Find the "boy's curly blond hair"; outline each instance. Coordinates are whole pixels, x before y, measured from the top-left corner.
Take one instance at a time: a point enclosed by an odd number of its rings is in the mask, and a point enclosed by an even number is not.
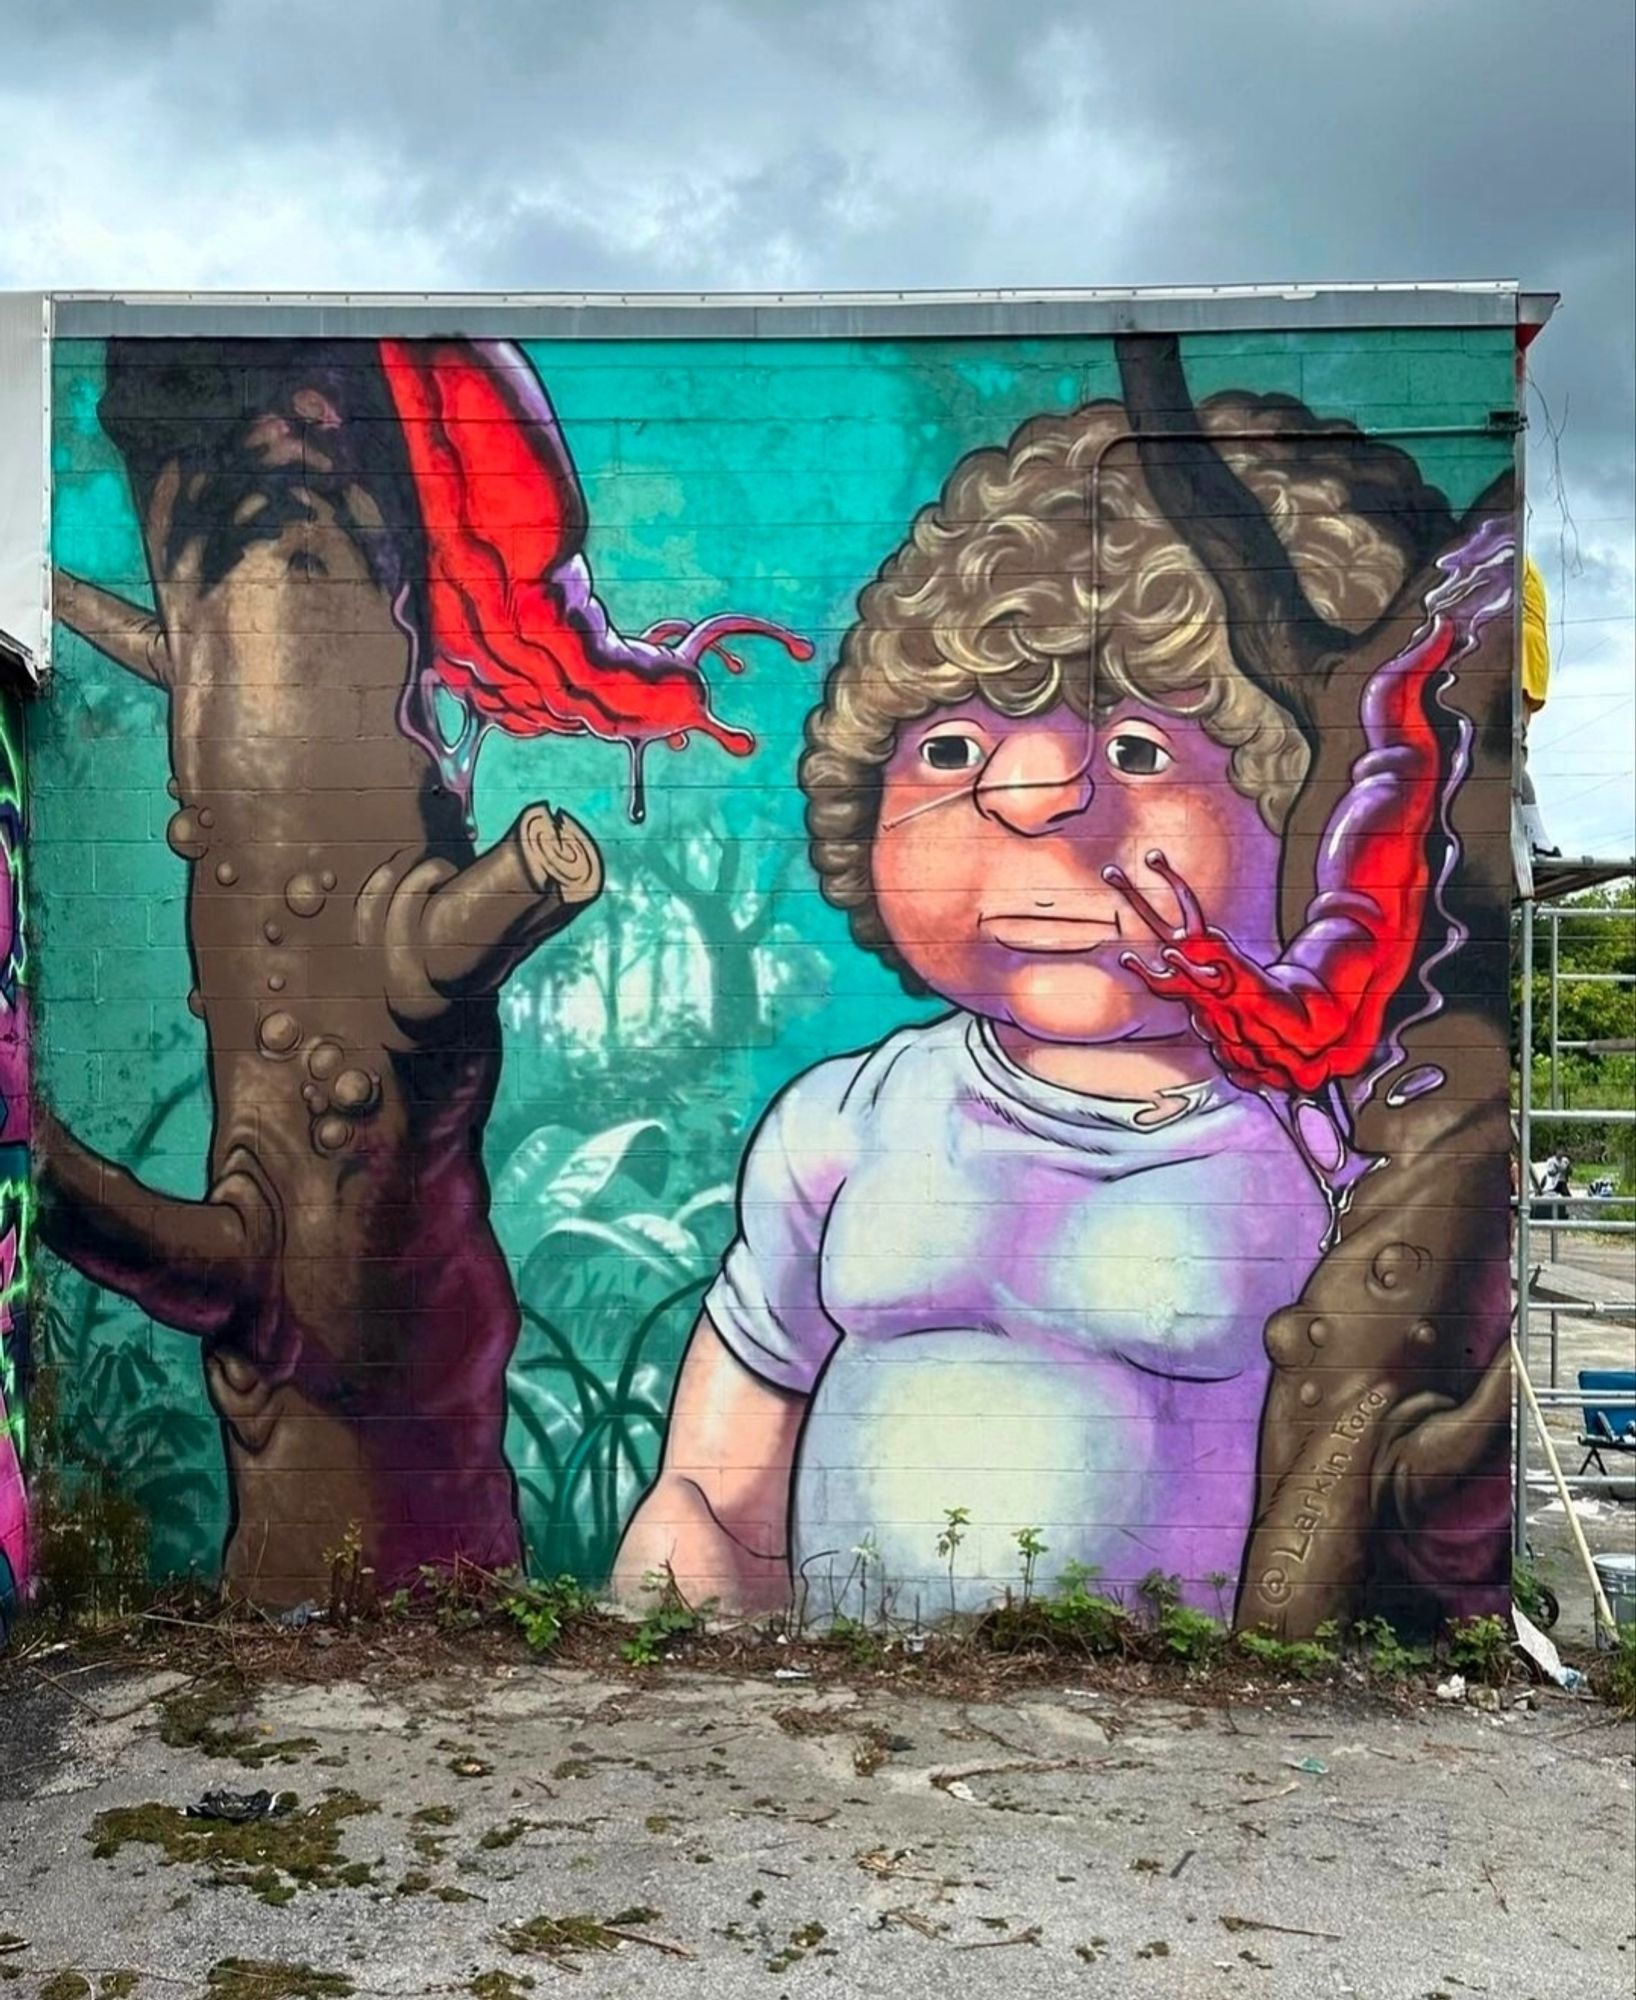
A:
[[[1279,833],[1309,768],[1310,749],[1289,714],[1236,669],[1226,637],[1223,603],[1215,584],[1153,502],[1137,460],[1126,408],[1111,399],[1025,422],[1005,445],[968,454],[858,599],[858,615],[808,723],[800,769],[811,858],[826,900],[848,913],[855,940],[905,973],[876,907],[870,861],[884,770],[903,724],[978,697],[1004,717],[1040,714],[1063,702],[1088,722],[1130,697],[1193,719],[1230,754],[1230,781]],[[1403,515],[1445,508],[1406,453],[1370,441],[1347,422],[1322,422],[1293,399],[1228,393],[1202,403],[1198,418],[1279,534],[1314,611],[1353,632],[1375,623],[1407,578],[1425,525]]]

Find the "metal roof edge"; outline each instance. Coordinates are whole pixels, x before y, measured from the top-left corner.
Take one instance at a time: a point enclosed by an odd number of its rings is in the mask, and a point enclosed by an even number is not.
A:
[[[366,337],[471,332],[477,323],[515,338],[682,339],[1042,336],[1153,331],[1188,333],[1340,328],[1538,326],[1541,303],[1555,295],[1523,292],[1514,280],[1393,284],[1279,284],[1186,288],[1015,288],[950,291],[671,293],[652,292],[334,293],[65,291],[52,294],[58,338],[215,336]]]
[[[1549,322],[1561,300],[1561,293],[1553,292],[1526,292],[1519,295],[1518,306],[1518,337],[1520,346],[1526,349]]]
[[[4,629],[0,629],[0,673],[10,672],[20,676],[31,688],[38,687],[40,678],[37,664],[31,649]]]

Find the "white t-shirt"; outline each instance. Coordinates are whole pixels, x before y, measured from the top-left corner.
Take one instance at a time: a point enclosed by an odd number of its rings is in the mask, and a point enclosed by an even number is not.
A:
[[[1211,1609],[1235,1577],[1251,1512],[1258,1429],[1269,1370],[1262,1336],[1268,1315],[1296,1298],[1320,1251],[1328,1205],[1278,1119],[1266,1103],[1219,1082],[1174,1091],[1177,1112],[1155,1124],[1149,1105],[1086,1096],[1041,1081],[1011,1063],[984,1022],[959,1012],[807,1071],[773,1103],[750,1145],[739,1188],[739,1232],[705,1306],[722,1339],[749,1371],[810,1401],[792,1495],[792,1548],[823,1608],[825,1577],[844,1578],[858,1545],[873,1545],[905,1611],[919,1593],[929,1614],[946,1604],[948,1583],[935,1547],[946,1509],[966,1507],[973,1522],[957,1561],[957,1597],[970,1606],[1018,1576],[1017,1530],[1035,1527],[1051,1547],[1042,1578],[1075,1558],[1127,1587],[1155,1568],[1181,1576]]]

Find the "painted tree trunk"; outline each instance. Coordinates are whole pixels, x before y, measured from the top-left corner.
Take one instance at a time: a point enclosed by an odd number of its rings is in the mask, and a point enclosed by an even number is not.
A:
[[[128,450],[158,611],[152,616],[66,576],[57,579],[58,618],[153,686],[169,706],[173,849],[187,864],[193,1012],[205,1023],[213,1114],[205,1198],[190,1202],[154,1192],[44,1116],[40,1128],[42,1233],[53,1250],[166,1325],[200,1337],[209,1394],[223,1422],[234,1509],[224,1572],[234,1590],[274,1603],[322,1593],[335,1549],[353,1529],[386,1588],[460,1556],[496,1568],[521,1556],[513,1481],[502,1451],[505,1370],[518,1333],[518,1303],[491,1224],[480,1145],[501,1062],[497,991],[511,970],[599,894],[602,865],[588,833],[542,804],[526,810],[499,845],[479,855],[433,754],[399,725],[415,640],[379,547],[391,480],[361,462],[386,436],[296,367],[236,431],[232,452],[206,469],[136,426]]]
[[[1514,482],[1504,476],[1454,525],[1432,495],[1399,516],[1410,570],[1390,607],[1357,636],[1319,619],[1268,521],[1198,422],[1173,339],[1131,336],[1116,343],[1127,404],[1152,492],[1223,593],[1240,670],[1300,719],[1315,752],[1286,833],[1279,899],[1291,990],[1337,989],[1332,1012],[1361,1011],[1372,987],[1392,1000],[1383,1018],[1326,1023],[1313,1066],[1334,1062],[1332,1084],[1246,1077],[1249,1085],[1291,1090],[1297,1131],[1332,1138],[1333,1237],[1298,1300],[1272,1317],[1265,1336],[1274,1371],[1261,1429],[1256,1513],[1241,1572],[1237,1622],[1292,1638],[1366,1611],[1423,1619],[1430,1603],[1453,1615],[1486,1608],[1503,1589],[1510,1403],[1505,974],[1508,919]],[[1431,772],[1421,827],[1410,796],[1408,743],[1372,740],[1381,690],[1444,616],[1459,642],[1393,728],[1423,730]],[[1329,964],[1347,908],[1389,912],[1366,948],[1381,964]],[[1392,914],[1383,843],[1425,865],[1417,904]],[[1348,1059],[1351,1044],[1381,1053],[1372,1064]]]

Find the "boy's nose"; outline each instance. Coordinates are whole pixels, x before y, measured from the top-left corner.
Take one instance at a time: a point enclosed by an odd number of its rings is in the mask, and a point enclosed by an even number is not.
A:
[[[1019,732],[1004,739],[991,754],[978,779],[974,798],[980,812],[1025,836],[1043,835],[1088,809],[1094,790],[1088,773],[1091,745],[1089,725],[1082,739],[1046,730]]]

